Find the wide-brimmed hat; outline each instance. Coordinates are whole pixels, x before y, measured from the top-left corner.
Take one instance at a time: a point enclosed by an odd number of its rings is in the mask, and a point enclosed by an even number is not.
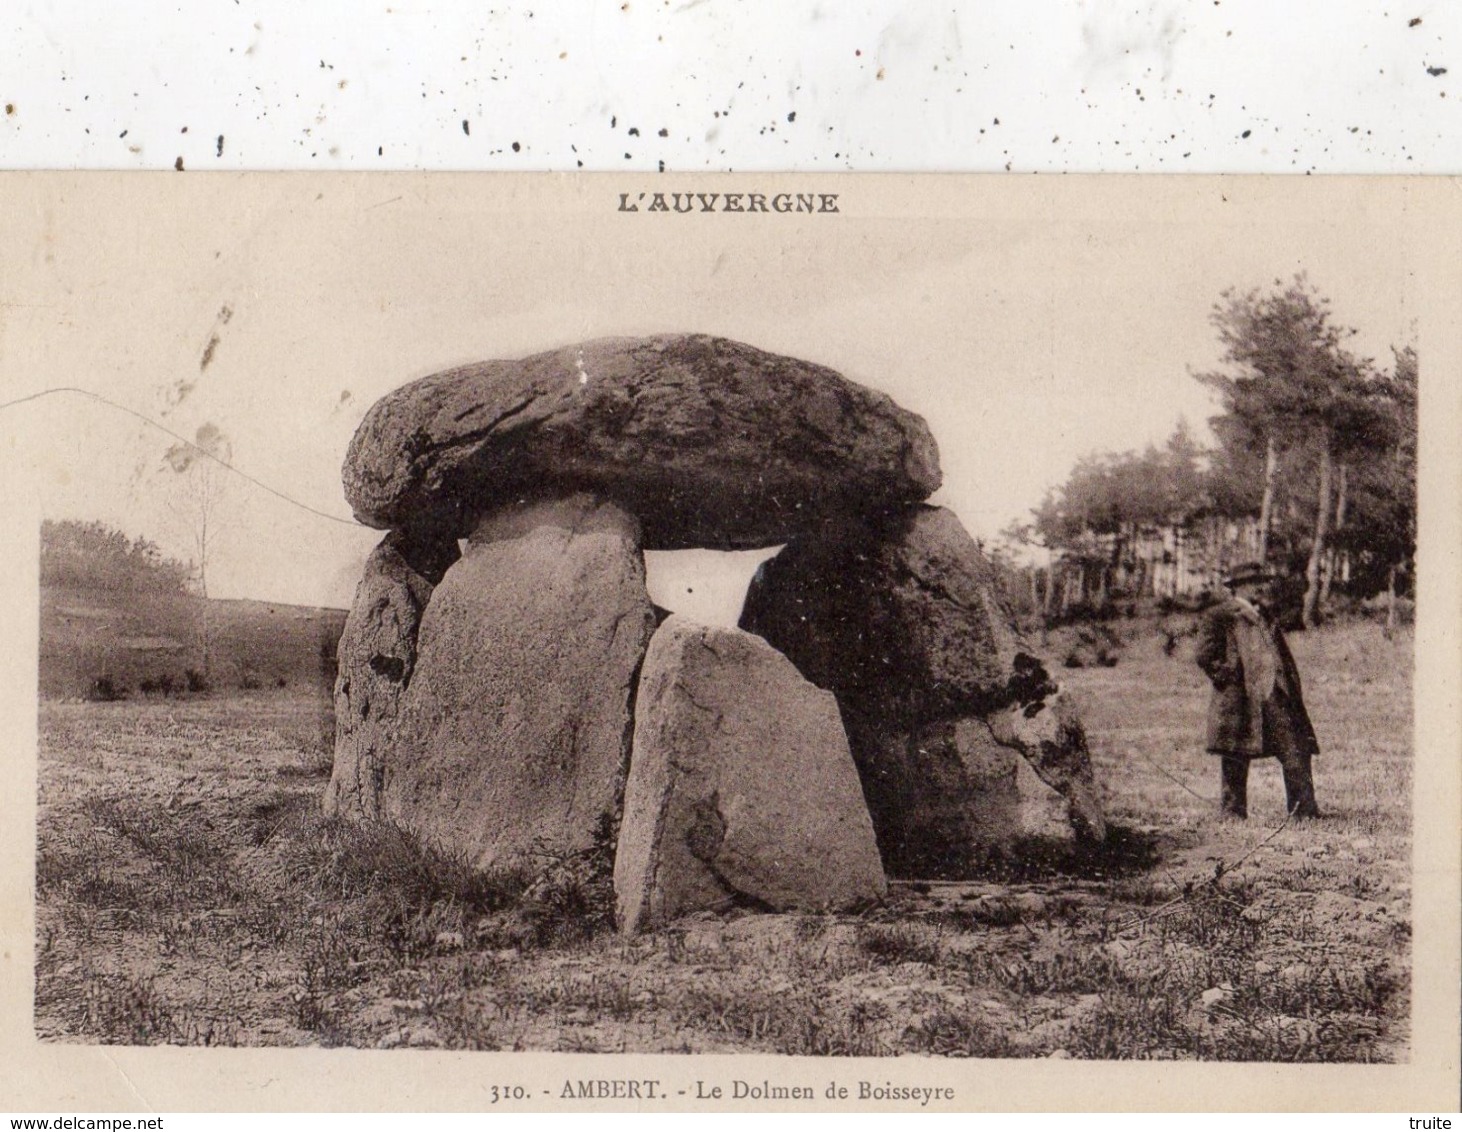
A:
[[[1248,562],[1231,567],[1223,576],[1222,581],[1226,588],[1232,588],[1246,584],[1267,583],[1275,580],[1276,575],[1261,563],[1255,562]]]

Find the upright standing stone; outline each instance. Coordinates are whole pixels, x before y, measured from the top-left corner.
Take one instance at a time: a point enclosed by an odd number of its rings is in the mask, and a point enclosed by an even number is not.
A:
[[[656,631],[646,658],[637,699],[634,747],[615,864],[616,897],[621,927],[628,932],[657,925],[691,911],[743,905],[773,909],[843,910],[881,898],[887,890],[872,828],[833,697],[804,680],[789,661],[757,637],[739,631],[707,627],[673,615]]]
[[[646,589],[637,521],[617,507],[586,493],[500,509],[480,521],[461,560],[446,573],[421,621],[415,679],[403,700],[396,742],[385,763],[384,814],[444,848],[463,852],[476,866],[531,867],[588,849],[615,827],[629,752],[633,684],[655,621]]]
[[[456,540],[439,535],[412,536],[402,530],[389,533],[369,556],[338,646],[335,692],[336,739],[332,775],[324,796],[325,812],[358,819],[374,819],[380,816],[380,795],[385,756],[391,747],[400,701],[411,682],[416,665],[418,628],[432,591],[459,553]]]
[[[875,781],[869,792],[878,802],[875,818],[882,854],[902,876],[958,878],[1031,838],[1071,843],[1075,836],[1066,799],[1037,775],[1019,749],[998,739],[989,721],[978,716],[938,720],[913,727],[912,731],[882,730],[865,718],[856,719],[854,744],[863,754],[866,782],[871,775]]]
[[[1024,755],[1042,780],[1064,795],[1075,833],[1100,839],[1106,833],[1083,734],[1072,707],[1063,700],[1059,714],[1045,705],[1060,691],[1024,642],[999,598],[990,565],[954,515],[945,509],[920,505],[886,517],[880,522],[850,521],[793,543],[761,566],[749,590],[740,624],[785,653],[806,677],[836,694],[887,869],[898,875],[955,875],[988,849],[1017,837],[1021,821],[992,816],[1010,809],[1004,778],[987,773],[990,740]]]
[[[739,626],[764,637],[793,661],[809,680],[838,694],[840,703],[883,716],[898,714],[927,719],[979,713],[1011,702],[1041,665],[1029,652],[997,596],[992,569],[956,516],[946,509],[922,506],[895,512],[880,523],[846,522],[793,542],[759,568],[747,595]]]
[[[1106,835],[1099,790],[1093,772],[1084,726],[1068,694],[1058,688],[1038,700],[1014,705],[989,717],[990,731],[997,741],[1020,752],[1039,779],[1068,799],[1070,822],[1077,834],[1090,840],[1101,841]]]

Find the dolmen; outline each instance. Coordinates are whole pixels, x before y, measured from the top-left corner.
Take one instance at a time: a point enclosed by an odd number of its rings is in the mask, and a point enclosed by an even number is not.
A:
[[[952,512],[924,503],[941,483],[937,447],[923,419],[825,367],[702,334],[596,340],[515,361],[486,361],[426,377],[391,392],[370,409],[349,446],[343,472],[346,496],[359,522],[388,532],[368,559],[339,646],[334,764],[324,807],[342,818],[391,821],[482,869],[532,870],[599,851],[612,857],[617,920],[631,933],[704,909],[850,910],[885,896],[887,877],[956,877],[1028,835],[1102,840],[1105,829],[1081,721],[1000,605],[989,564]],[[645,586],[644,550],[784,548],[757,571],[737,629],[703,625],[654,607]]]

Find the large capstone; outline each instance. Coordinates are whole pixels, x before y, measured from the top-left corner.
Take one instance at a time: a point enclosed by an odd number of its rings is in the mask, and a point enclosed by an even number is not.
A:
[[[631,738],[631,703],[635,679],[654,625],[635,519],[604,499],[583,494],[504,508],[480,522],[465,552],[437,586],[421,623],[415,677],[402,701],[395,741],[384,763],[383,814],[440,847],[463,854],[476,866],[533,870],[606,845],[617,822]]]
[[[926,498],[940,483],[937,448],[924,421],[883,395],[847,380],[831,369],[708,335],[661,335],[652,337],[602,339],[517,360],[478,362],[421,379],[387,395],[370,410],[351,442],[343,471],[347,499],[361,523],[382,528],[431,521],[466,534],[478,515],[544,492],[592,491],[639,517],[646,549],[745,549],[777,545],[809,531],[834,514],[871,515]]]
[[[384,761],[393,743],[399,705],[412,680],[416,668],[418,628],[433,589],[459,554],[456,540],[438,535],[412,535],[398,530],[385,537],[367,559],[337,650],[338,668],[335,692],[336,739],[332,775],[324,796],[325,812],[358,819],[379,818]]]
[[[874,523],[855,521],[827,525],[818,535],[793,542],[760,568],[749,590],[740,624],[786,654],[807,678],[836,694],[887,868],[896,875],[952,875],[1020,833],[1023,824],[990,816],[1008,808],[980,770],[983,735],[1025,757],[1041,780],[1063,794],[1075,834],[1101,839],[1106,832],[1083,733],[1070,703],[1051,708],[1060,691],[1022,638],[999,598],[991,566],[955,516],[946,509],[920,506]]]
[[[634,747],[615,864],[615,885],[620,924],[627,932],[652,927],[692,911],[740,906],[764,909],[845,910],[880,899],[887,891],[872,827],[833,697],[806,681],[787,659],[757,637],[734,630],[708,627],[674,615],[656,631],[646,657],[637,699]]]

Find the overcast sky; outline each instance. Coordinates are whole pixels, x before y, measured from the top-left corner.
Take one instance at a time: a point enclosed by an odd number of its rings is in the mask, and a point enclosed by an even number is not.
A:
[[[645,176],[561,182],[152,176],[125,181],[13,180],[4,185],[13,207],[0,230],[17,267],[0,279],[0,400],[63,384],[93,389],[190,437],[206,421],[224,430],[239,467],[306,505],[348,520],[338,473],[347,442],[370,404],[403,381],[470,360],[521,355],[601,335],[677,331],[710,332],[831,366],[925,416],[940,445],[946,484],[936,497],[984,537],[1028,513],[1083,453],[1161,443],[1182,416],[1200,427],[1215,405],[1190,374],[1218,361],[1210,310],[1223,288],[1267,286],[1302,269],[1333,304],[1338,321],[1360,328],[1359,351],[1389,359],[1389,345],[1417,339],[1399,186],[1336,181],[1084,181],[1067,178],[847,181],[839,185],[841,214],[823,217],[626,217],[613,209],[620,189],[706,189],[706,182]],[[187,527],[173,512],[174,487],[160,457],[172,440],[126,415],[59,396],[4,412],[0,429],[30,450],[46,515],[101,519],[188,557]],[[379,534],[308,514],[238,480],[230,485],[209,580],[213,595],[348,605],[360,564]],[[694,613],[727,606],[752,562],[730,575],[697,556],[651,563],[657,599]]]

